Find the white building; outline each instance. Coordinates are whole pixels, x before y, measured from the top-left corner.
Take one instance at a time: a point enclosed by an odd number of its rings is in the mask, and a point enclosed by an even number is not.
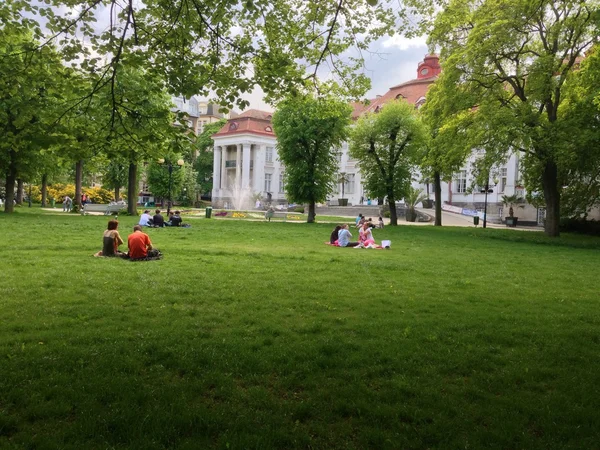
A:
[[[283,187],[283,168],[277,156],[276,147],[276,140],[271,123],[271,113],[252,109],[247,111],[232,119],[217,133],[213,137],[214,142],[213,181],[212,202],[214,207],[249,207],[253,202],[250,197],[259,196],[264,200],[276,203],[286,203],[285,195]],[[238,204],[246,200],[244,205]]]
[[[178,112],[182,112],[186,114],[188,125],[197,136],[202,133],[205,125],[217,122],[222,119],[227,119],[231,116],[235,116],[235,113],[222,113],[219,109],[219,105],[211,103],[206,100],[200,100],[193,97],[187,99],[181,96],[177,97],[172,97],[172,99],[174,106],[171,111]]]

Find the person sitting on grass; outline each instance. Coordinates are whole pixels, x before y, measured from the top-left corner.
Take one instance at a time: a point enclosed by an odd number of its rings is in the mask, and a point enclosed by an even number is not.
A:
[[[182,219],[180,216],[180,211],[176,210],[171,218],[170,217],[171,226],[179,227],[182,226]]]
[[[330,235],[330,242],[328,242],[332,245],[338,245],[338,238],[339,232],[342,227],[339,225],[337,225]]]
[[[163,227],[165,226],[165,222],[160,210],[156,208],[155,213],[155,214],[152,219],[154,228],[155,227]]]
[[[145,260],[158,259],[162,256],[158,250],[153,248],[152,244],[148,235],[142,232],[142,227],[136,224],[133,228],[133,233],[128,236],[128,245],[129,251],[128,255],[131,260]]]
[[[349,241],[352,236],[348,229],[348,225],[346,224],[345,223],[339,231],[338,236],[338,246],[341,247],[354,247],[359,246],[359,242],[351,242]]]
[[[355,225],[357,228],[360,221],[363,217],[362,213],[359,213],[355,220]]]
[[[371,229],[369,222],[365,222],[360,230],[360,236],[359,238],[360,246],[364,248],[378,248],[373,237]]]
[[[152,216],[150,216],[149,211],[150,210],[145,210],[143,214],[140,217],[139,223],[137,223],[141,226],[152,226],[153,222],[152,221]]]
[[[124,242],[119,233],[117,229],[118,227],[118,221],[113,219],[108,222],[107,230],[104,231],[103,238],[103,245],[102,250],[94,255],[95,256],[113,257],[118,256],[124,257],[125,253],[119,251],[118,248]]]
[[[384,222],[382,217],[380,216],[379,215],[378,224],[378,228],[383,229],[384,227]]]

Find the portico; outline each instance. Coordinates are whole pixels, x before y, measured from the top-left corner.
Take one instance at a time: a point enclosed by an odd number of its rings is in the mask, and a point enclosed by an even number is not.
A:
[[[272,201],[284,200],[283,189],[276,193],[272,191],[272,179],[282,173],[278,161],[274,161],[276,140],[270,124],[270,113],[254,110],[250,110],[235,118],[230,120],[213,138],[215,144],[213,154],[213,181],[212,202],[214,207],[232,207],[232,202],[242,194],[251,199],[254,195],[259,195],[265,200],[270,197]],[[251,207],[250,203],[244,207]]]

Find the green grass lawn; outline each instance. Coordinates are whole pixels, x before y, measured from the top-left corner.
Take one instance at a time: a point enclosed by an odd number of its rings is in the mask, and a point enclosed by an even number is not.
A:
[[[600,297],[599,292],[600,240],[568,234],[555,241],[533,232],[403,226],[374,231],[375,239],[392,239],[392,250],[339,249],[325,245],[333,225],[189,219],[192,229],[149,229],[152,241],[165,254],[162,261],[138,263],[90,256],[100,248],[106,217],[42,213],[38,208],[23,208],[11,216],[0,213],[0,449],[328,449],[585,449],[600,448]],[[121,217],[120,233],[125,237],[137,219]]]

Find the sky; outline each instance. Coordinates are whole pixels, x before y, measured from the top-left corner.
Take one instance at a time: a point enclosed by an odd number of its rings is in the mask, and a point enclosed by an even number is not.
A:
[[[373,43],[370,47],[370,54],[365,53],[365,73],[371,80],[371,88],[364,97],[372,99],[379,95],[383,95],[393,86],[417,78],[417,67],[428,52],[425,36],[413,39],[409,39],[402,36],[388,36]],[[251,103],[248,109],[257,109],[265,111],[274,111],[273,107],[263,101],[261,89],[257,89],[252,93],[243,97]]]

